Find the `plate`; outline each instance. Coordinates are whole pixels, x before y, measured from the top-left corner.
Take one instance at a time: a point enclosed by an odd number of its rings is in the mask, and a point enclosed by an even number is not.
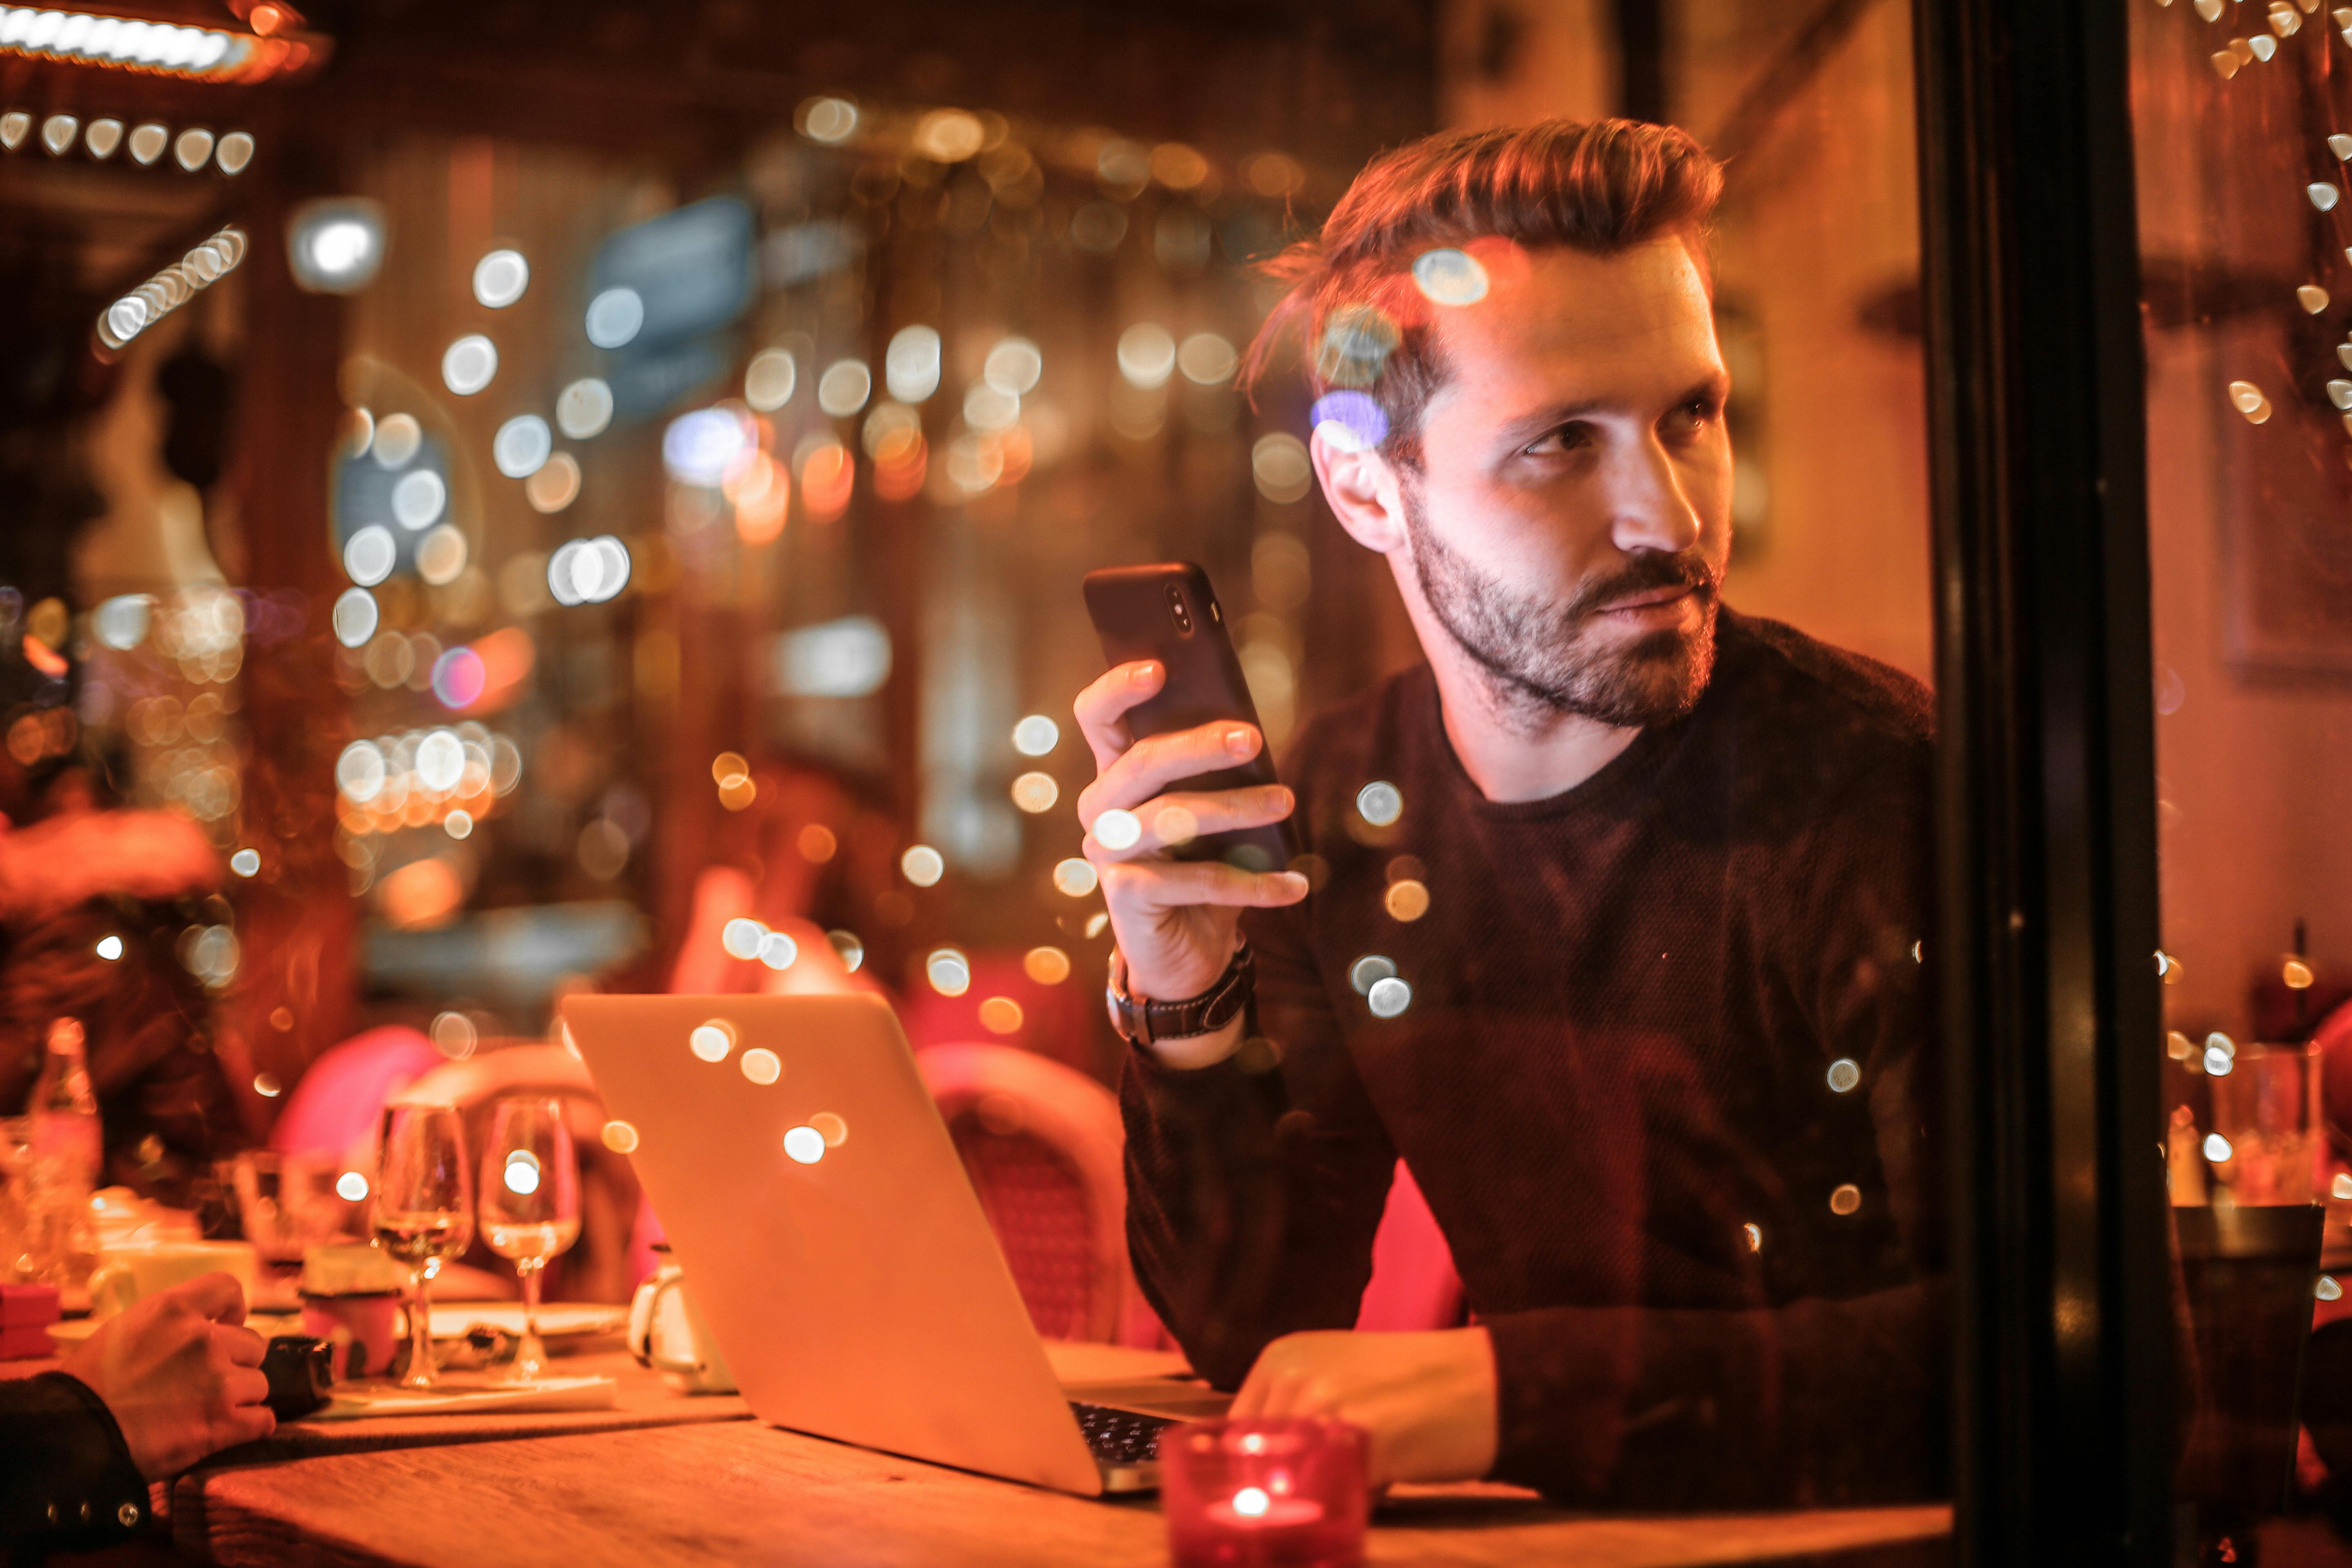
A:
[[[627,1306],[594,1303],[551,1303],[538,1309],[538,1330],[543,1341],[553,1341],[623,1333],[630,1313]],[[523,1307],[519,1301],[435,1302],[431,1309],[433,1337],[437,1341],[463,1337],[470,1328],[481,1326],[520,1336],[523,1329]]]
[[[616,1404],[616,1381],[608,1377],[548,1378],[533,1384],[516,1386],[445,1376],[439,1387],[415,1391],[373,1381],[338,1385],[328,1405],[302,1419],[311,1422],[383,1416],[415,1416],[487,1414],[513,1414],[609,1409]]]

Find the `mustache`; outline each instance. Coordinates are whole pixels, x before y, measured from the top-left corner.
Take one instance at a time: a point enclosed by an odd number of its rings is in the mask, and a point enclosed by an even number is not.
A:
[[[1581,588],[1566,607],[1564,618],[1574,625],[1601,613],[1603,607],[1628,595],[1668,588],[1683,588],[1709,600],[1720,595],[1721,575],[1696,549],[1673,553],[1646,552],[1634,555],[1624,568]]]

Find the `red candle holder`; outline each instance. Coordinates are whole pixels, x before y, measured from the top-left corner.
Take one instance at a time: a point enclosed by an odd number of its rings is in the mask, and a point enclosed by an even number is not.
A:
[[[1367,1517],[1369,1436],[1361,1428],[1331,1419],[1304,1418],[1193,1424],[1168,1429],[1160,1444],[1161,1489],[1174,1568],[1356,1568],[1363,1563]]]

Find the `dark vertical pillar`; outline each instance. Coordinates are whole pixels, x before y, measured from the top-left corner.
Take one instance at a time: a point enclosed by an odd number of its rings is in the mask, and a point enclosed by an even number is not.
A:
[[[290,1085],[308,1060],[351,1032],[356,990],[356,906],[336,844],[334,761],[349,736],[345,700],[335,682],[331,610],[345,583],[329,540],[329,460],[342,410],[336,380],[343,345],[340,300],[299,291],[291,278],[285,235],[289,214],[304,198],[334,192],[337,141],[331,112],[309,113],[302,99],[277,99],[254,128],[265,155],[249,173],[239,218],[251,241],[242,266],[246,310],[237,438],[230,472],[248,574],[245,586],[302,607],[301,628],[271,647],[253,647],[243,670],[244,721],[249,746],[243,809],[247,838],[262,850],[261,874],[237,890],[244,968],[226,1008],[256,1066]]]
[[[1664,122],[1669,113],[1666,70],[1664,0],[1612,0],[1618,51],[1617,113],[1631,119]]]
[[[1955,1162],[1960,1562],[2011,1567],[2166,1563],[2172,1425],[2165,1196],[2158,1139],[2159,1003],[2143,384],[2126,12],[2120,0],[2053,7],[2029,0],[1918,0],[1916,8],[1941,723],[1941,927],[1933,958],[1941,983]]]

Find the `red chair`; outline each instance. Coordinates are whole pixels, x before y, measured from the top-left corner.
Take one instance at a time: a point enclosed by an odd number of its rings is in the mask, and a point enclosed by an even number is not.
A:
[[[1400,1160],[1374,1244],[1372,1274],[1360,1302],[1358,1331],[1419,1331],[1456,1327],[1463,1321],[1464,1290],[1447,1244],[1409,1168]]]
[[[1097,1080],[1033,1053],[1004,1046],[966,1043],[932,1046],[916,1058],[961,1154],[1038,1332],[1049,1338],[1160,1347],[1170,1342],[1132,1279],[1124,1230],[1123,1129],[1115,1097]]]

